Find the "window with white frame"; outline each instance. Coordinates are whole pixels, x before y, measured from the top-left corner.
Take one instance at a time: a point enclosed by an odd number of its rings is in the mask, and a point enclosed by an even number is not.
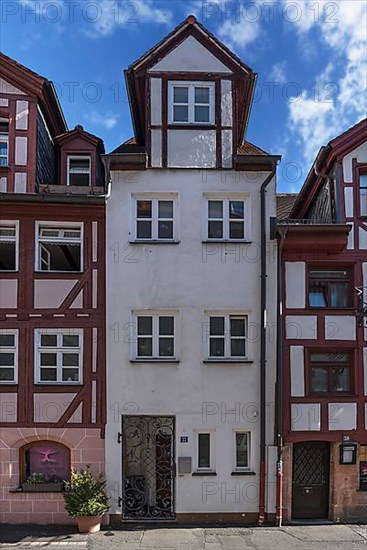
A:
[[[83,329],[39,329],[35,331],[35,351],[36,355],[35,362],[36,367],[35,380],[37,384],[56,384],[60,383],[69,384],[79,384],[82,380],[82,361],[83,333]]]
[[[67,175],[67,185],[72,186],[89,186],[91,182],[91,156],[68,156],[67,161],[68,166]]]
[[[212,468],[212,434],[208,432],[198,432],[197,435],[197,470],[211,470]]]
[[[365,217],[367,217],[367,172],[365,173],[360,173],[359,178],[359,185],[360,205],[360,216]]]
[[[0,221],[0,271],[17,271],[18,253],[18,238],[17,231],[18,227],[16,222],[6,222]]]
[[[0,167],[7,167],[9,164],[9,120],[6,118],[0,118]]]
[[[169,83],[169,122],[172,124],[215,124],[215,86],[214,82],[182,82],[178,81]]]
[[[248,470],[250,467],[250,432],[246,431],[236,431],[234,435],[235,435],[235,470]]]
[[[18,345],[18,330],[0,330],[0,383],[4,384],[8,383],[17,383],[18,369],[18,357],[17,353]]]
[[[58,226],[48,225],[47,222],[38,225],[37,246],[37,263],[36,270],[41,271],[68,272],[78,272],[82,271],[82,229],[81,225],[73,226]]]
[[[174,314],[140,314],[136,316],[136,344],[134,341],[134,350],[133,357],[137,359],[175,359],[175,325],[176,319]]]
[[[177,238],[175,224],[175,217],[176,201],[172,198],[150,198],[136,197],[134,200],[135,240],[169,241],[173,241]]]
[[[210,315],[208,321],[208,358],[238,358],[245,359],[247,352],[246,348],[247,324],[247,316],[235,315]]]
[[[233,199],[220,199],[214,198],[212,199],[207,199],[206,207],[207,211],[206,213],[207,219],[206,238],[209,240],[240,241],[247,240],[246,221],[246,201],[235,198]]]

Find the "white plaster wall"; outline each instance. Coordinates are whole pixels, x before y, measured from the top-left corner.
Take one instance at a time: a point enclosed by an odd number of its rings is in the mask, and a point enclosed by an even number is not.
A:
[[[77,280],[68,280],[64,279],[60,280],[41,280],[34,280],[34,308],[59,308],[60,306],[77,282]]]
[[[34,422],[48,423],[49,422],[57,422],[69,406],[76,394],[74,393],[34,393]]]
[[[228,74],[232,72],[208,50],[193,37],[190,36],[180,44],[150,69],[150,73],[159,72],[179,72],[183,71],[194,72],[214,72]]]
[[[151,78],[150,82],[151,88],[151,125],[161,125],[162,121],[162,82],[160,78]]]
[[[162,167],[162,131],[159,129],[151,129],[151,161],[152,167]]]
[[[328,420],[329,430],[333,431],[338,430],[352,430],[356,429],[357,423],[357,403],[328,403]]]
[[[223,79],[221,82],[221,118],[222,126],[232,126],[233,120],[233,116],[232,109],[233,111],[232,96],[232,81]]]
[[[17,422],[17,393],[0,393],[0,422]]]
[[[112,173],[112,193],[107,205],[107,322],[109,327],[107,351],[108,377],[108,420],[106,434],[107,475],[109,484],[121,485],[121,449],[116,443],[117,432],[121,429],[121,414],[176,415],[176,456],[190,456],[195,459],[194,429],[214,429],[216,477],[179,476],[176,480],[176,512],[257,512],[257,487],[259,476],[259,415],[260,382],[259,373],[260,345],[259,337],[260,315],[260,215],[260,186],[266,175],[256,179],[253,174],[226,172],[225,179],[220,171],[148,170],[134,174],[127,182],[121,173]],[[131,309],[179,309],[179,364],[130,363],[130,335]],[[228,193],[232,191],[250,196],[251,204],[253,245],[206,245],[202,239],[203,192]],[[180,218],[179,245],[128,244],[131,218],[131,193],[178,193]],[[203,324],[205,324],[204,310],[249,311],[252,334],[248,352],[254,364],[204,364]],[[255,477],[231,477],[234,460],[233,432],[236,428],[252,431],[251,459]],[[268,315],[269,331],[274,330],[276,319],[276,242],[270,240],[268,262]],[[266,398],[268,403],[274,403],[275,357],[275,338],[268,337]],[[220,487],[235,488],[236,483],[253,497],[237,502],[234,496],[223,499]],[[272,182],[267,192],[268,216],[275,215],[275,186]],[[270,410],[270,420],[267,424],[267,443],[273,444],[273,414]],[[214,483],[215,494],[203,498],[204,483]],[[180,434],[189,435],[189,443],[179,443]],[[114,501],[110,513],[120,513]],[[117,242],[119,247],[108,247]]]
[[[316,339],[317,335],[317,316],[303,315],[290,315],[286,317],[286,339]]]
[[[27,137],[23,137],[17,136],[15,139],[15,164],[20,166],[23,165],[25,166],[27,163],[27,145],[28,141]]]
[[[9,103],[9,100],[6,98],[0,98],[0,107],[8,107]]]
[[[362,228],[361,226],[359,229],[359,249],[364,250],[366,250],[367,248],[367,227],[364,223]]]
[[[7,178],[5,177],[1,177],[0,180],[0,192],[7,192]]]
[[[292,431],[319,431],[321,426],[320,413],[320,404],[316,403],[295,403],[291,405],[291,427]]]
[[[351,226],[351,229],[348,235],[347,249],[349,250],[353,250],[354,248],[354,223],[351,222],[351,223],[346,224]]]
[[[216,165],[216,130],[184,130],[174,129],[168,130],[167,149],[167,163],[170,168],[214,168]]]
[[[304,375],[304,346],[290,346],[290,362],[291,384],[291,396],[305,396]]]
[[[232,138],[233,134],[232,130],[222,130],[221,134],[222,140],[222,168],[232,168],[233,150]]]
[[[17,308],[17,294],[18,284],[17,280],[13,279],[0,279],[0,309],[12,309]]]
[[[24,93],[19,89],[15,87],[7,81],[1,78],[0,79],[0,93],[9,94],[24,95]]]
[[[354,214],[354,201],[353,194],[354,190],[353,187],[346,187],[344,188],[345,208],[346,218],[352,218]]]
[[[15,173],[14,182],[14,192],[17,193],[26,193],[27,189],[27,173],[23,172],[21,173]]]
[[[301,309],[305,308],[305,301],[306,291],[305,287],[306,283],[305,266],[305,262],[285,262],[285,281],[286,287],[285,291],[286,295],[286,308],[297,308]]]
[[[358,163],[367,163],[367,141],[352,151],[343,157],[343,165],[344,181],[347,183],[352,183],[353,181],[352,158],[356,158]]]
[[[331,315],[329,316],[325,316],[325,340],[355,340],[356,336],[356,316],[343,316]]]
[[[29,101],[17,101],[16,104],[16,129],[23,130],[27,130],[28,128],[29,105]]]

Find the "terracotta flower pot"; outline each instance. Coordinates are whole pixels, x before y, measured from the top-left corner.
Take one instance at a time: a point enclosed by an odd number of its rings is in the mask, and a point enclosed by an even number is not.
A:
[[[78,528],[80,533],[95,533],[100,531],[101,524],[102,518],[104,516],[78,516],[77,519]]]

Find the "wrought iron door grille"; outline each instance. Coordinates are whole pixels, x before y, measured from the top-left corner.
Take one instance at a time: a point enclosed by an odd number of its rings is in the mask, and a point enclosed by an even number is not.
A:
[[[123,437],[122,442],[123,462],[123,485],[122,506],[124,519],[174,519],[174,417],[124,416],[122,429]]]
[[[317,445],[309,445],[307,446],[295,446],[293,470],[293,484],[298,485],[321,485],[326,483],[329,481],[325,477],[325,472],[323,466],[327,451],[325,447],[321,447]]]

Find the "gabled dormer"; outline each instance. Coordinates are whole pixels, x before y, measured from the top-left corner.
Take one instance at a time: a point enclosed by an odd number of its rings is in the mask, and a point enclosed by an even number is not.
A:
[[[130,66],[125,74],[127,83],[135,133],[136,153],[141,161],[142,149],[145,153],[147,166],[154,168],[233,168],[235,155],[244,138],[249,116],[256,77],[255,73],[229,50],[191,15],[177,27],[163,40]]]

